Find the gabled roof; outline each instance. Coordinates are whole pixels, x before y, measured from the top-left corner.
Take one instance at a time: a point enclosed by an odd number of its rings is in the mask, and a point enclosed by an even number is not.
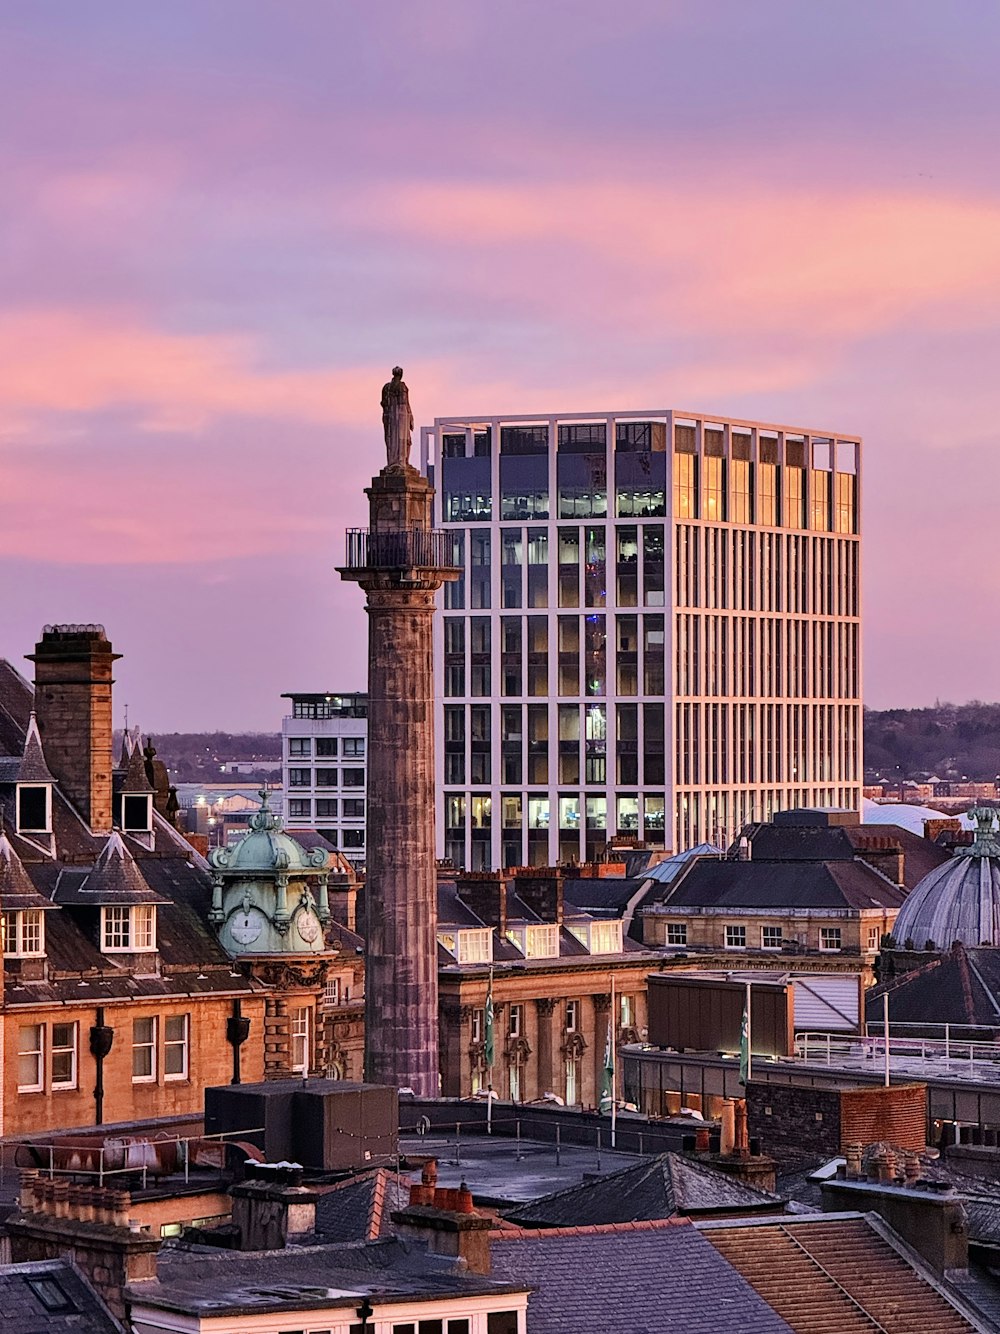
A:
[[[69,872],[59,879],[56,889],[56,901],[60,903],[103,905],[128,904],[152,904],[165,902],[163,897],[152,890],[132,854],[117,831],[112,831],[96,861],[93,869],[85,874],[81,879]]]
[[[601,1227],[558,1229],[541,1232],[513,1231],[493,1234],[491,1245],[494,1277],[532,1285],[527,1322],[532,1334],[737,1334],[790,1334],[791,1327],[756,1294],[750,1285],[688,1221],[672,1220]]]
[[[16,780],[22,783],[51,783],[55,781],[47,765],[35,715],[32,710],[26,732],[22,756]]]
[[[18,854],[4,830],[0,826],[0,908],[11,911],[28,909],[51,908],[49,901],[39,894],[29,876]]]
[[[969,1322],[933,1276],[879,1219],[856,1215],[801,1215],[776,1221],[748,1221],[733,1225],[707,1222],[697,1225],[702,1234],[798,1334],[813,1334],[817,1330],[836,1330],[838,1334],[871,1334],[872,1326],[886,1334],[966,1334],[981,1326]]]
[[[391,1233],[391,1212],[406,1208],[409,1202],[409,1184],[390,1169],[380,1168],[350,1178],[323,1192],[317,1201],[315,1232],[323,1243],[373,1241]]]
[[[852,849],[850,860],[782,862],[697,860],[663,895],[647,897],[646,903],[662,902],[670,908],[716,907],[721,908],[899,908],[905,898],[903,892],[868,864],[854,858]]]
[[[137,727],[127,758],[125,754],[125,742],[123,741],[122,767],[124,771],[121,780],[119,790],[123,793],[138,795],[152,793],[154,789],[149,781],[145,765],[145,761],[141,745],[141,738]]]
[[[780,1212],[784,1202],[779,1196],[750,1187],[692,1158],[668,1152],[617,1172],[598,1177],[518,1206],[505,1214],[509,1220],[527,1227],[568,1227],[664,1219],[679,1214],[715,1212]]]

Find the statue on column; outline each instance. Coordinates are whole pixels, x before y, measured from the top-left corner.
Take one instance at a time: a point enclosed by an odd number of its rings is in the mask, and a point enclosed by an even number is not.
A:
[[[408,467],[411,445],[411,433],[415,422],[410,406],[407,386],[402,379],[403,369],[397,365],[392,372],[392,379],[383,386],[381,397],[382,415],[388,467]]]

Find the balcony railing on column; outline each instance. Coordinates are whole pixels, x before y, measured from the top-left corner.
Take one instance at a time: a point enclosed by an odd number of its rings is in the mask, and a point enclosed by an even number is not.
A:
[[[402,532],[374,533],[369,530],[351,529],[346,533],[346,566],[352,569],[450,568],[454,565],[450,534],[442,531],[418,529]]]

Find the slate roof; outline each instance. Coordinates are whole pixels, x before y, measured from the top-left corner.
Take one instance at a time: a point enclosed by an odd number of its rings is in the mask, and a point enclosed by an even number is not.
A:
[[[383,1167],[350,1178],[323,1192],[317,1201],[315,1230],[318,1240],[328,1243],[373,1241],[391,1233],[391,1213],[409,1206],[409,1182]]]
[[[527,1322],[532,1334],[738,1334],[790,1334],[790,1326],[772,1310],[689,1222],[664,1221],[636,1224],[546,1231],[505,1232],[492,1235],[493,1276],[532,1285]]]
[[[964,1317],[959,1300],[951,1298],[915,1255],[874,1215],[826,1214],[783,1218],[780,1222],[747,1221],[736,1224],[699,1223],[699,1230],[727,1261],[745,1276],[762,1298],[786,1320],[796,1334],[813,1334],[820,1329],[845,1334],[871,1334],[872,1324],[884,1334],[964,1334],[983,1326]]]
[[[51,904],[36,890],[7,834],[0,827],[0,907],[9,910],[17,910],[50,908]]]
[[[524,1227],[543,1228],[606,1224],[668,1218],[680,1214],[755,1211],[780,1212],[784,1203],[779,1196],[750,1187],[691,1158],[670,1152],[523,1204],[507,1212],[506,1217]]]
[[[356,1309],[360,1294],[368,1294],[374,1303],[449,1297],[453,1298],[525,1290],[527,1285],[516,1275],[508,1280],[501,1276],[484,1277],[455,1269],[454,1262],[396,1238],[365,1243],[308,1247],[268,1252],[253,1252],[162,1250],[158,1258],[157,1278],[132,1283],[126,1291],[134,1307],[140,1302],[186,1314],[217,1318],[227,1315],[263,1315],[269,1312],[295,1312],[338,1307]]]
[[[969,948],[959,945],[948,953],[935,957],[915,970],[889,978],[866,993],[866,1014],[869,1022],[880,1022],[882,1017],[882,997],[888,990],[891,1021],[898,1023],[935,1025],[964,1024],[990,1030],[1000,1029],[1000,952],[995,948]]]
[[[591,915],[606,918],[620,918],[634,895],[640,890],[645,878],[635,879],[617,877],[601,878],[567,878],[564,882],[564,894],[567,902]]]
[[[949,852],[937,844],[901,825],[887,822],[874,824],[868,823],[845,827],[844,832],[860,855],[864,857],[864,843],[873,837],[889,836],[900,844],[904,854],[904,887],[908,892],[914,888],[924,876],[949,859]]]
[[[203,858],[158,814],[154,814],[152,848],[123,835],[94,835],[57,785],[53,788],[52,817],[55,857],[47,856],[41,846],[15,832],[14,788],[0,786],[0,825],[21,870],[14,870],[12,858],[0,859],[0,894],[5,906],[46,907],[46,969],[40,978],[8,970],[3,979],[5,1005],[30,1007],[45,1002],[100,1002],[115,999],[251,992],[264,988],[237,972],[206,921],[211,899],[211,878]],[[157,903],[157,952],[149,957],[149,975],[135,975],[130,962],[123,963],[97,949],[93,933],[97,905],[111,902]],[[0,658],[0,755],[21,764],[32,711],[33,688],[9,663]],[[26,897],[25,875],[40,900],[12,902],[4,895],[3,880]]]
[[[845,908],[899,908],[905,898],[900,889],[865,863],[857,860],[813,861],[808,859],[801,862],[726,861],[698,860],[660,896],[652,893],[646,903],[659,903],[668,908]]]
[[[17,781],[24,783],[51,783],[55,781],[46,763],[36,720],[33,712],[29,720],[22,757],[17,774]]]
[[[123,1328],[101,1299],[71,1262],[60,1259],[0,1266],[0,1326],[16,1334],[122,1334]],[[62,1309],[52,1309],[59,1303]]]

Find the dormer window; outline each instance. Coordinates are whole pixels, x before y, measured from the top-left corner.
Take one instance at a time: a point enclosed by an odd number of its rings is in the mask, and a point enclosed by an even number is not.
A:
[[[152,828],[152,795],[131,795],[127,794],[122,797],[122,830],[127,833],[149,832]]]
[[[4,911],[1,916],[3,951],[4,957],[38,957],[44,955],[44,914],[42,910]]]
[[[102,948],[105,953],[124,952],[148,952],[156,950],[156,905],[144,904],[132,906],[107,906],[102,908],[101,923]]]
[[[461,963],[472,963],[493,962],[493,932],[491,928],[474,928],[449,931],[438,933],[438,942]]]
[[[540,924],[514,927],[507,930],[506,936],[522,953],[527,958],[552,958],[559,957],[559,928],[557,924]]]
[[[579,924],[570,924],[569,931],[593,954],[621,954],[623,949],[623,935],[622,924],[620,920],[612,921],[592,921]]]
[[[51,833],[51,784],[28,784],[18,783],[16,795],[16,822],[17,832],[24,834]]]

